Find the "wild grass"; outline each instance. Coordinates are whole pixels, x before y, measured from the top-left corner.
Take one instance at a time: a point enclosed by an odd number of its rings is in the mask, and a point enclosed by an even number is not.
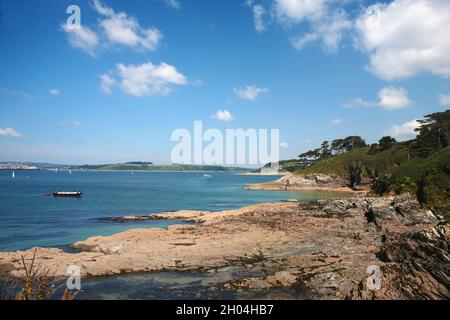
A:
[[[21,258],[21,262],[24,272],[22,276],[6,282],[2,284],[2,291],[0,295],[0,300],[49,300],[54,299],[69,300],[73,300],[79,292],[78,290],[72,291],[65,288],[62,294],[58,294],[64,285],[57,285],[58,280],[51,274],[49,268],[42,268],[36,265],[36,254],[37,250],[35,248],[31,262],[27,264],[23,255]]]

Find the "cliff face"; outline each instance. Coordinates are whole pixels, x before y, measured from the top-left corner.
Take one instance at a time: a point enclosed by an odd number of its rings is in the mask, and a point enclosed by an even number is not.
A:
[[[195,225],[173,226],[168,229],[135,229],[107,237],[95,237],[73,244],[81,252],[72,254],[56,249],[37,249],[35,264],[60,277],[65,277],[68,265],[79,265],[84,277],[111,275],[128,272],[157,271],[204,271],[227,275],[223,283],[208,290],[248,290],[262,292],[267,298],[317,299],[450,299],[450,262],[449,257],[448,226],[430,211],[422,209],[414,198],[408,195],[396,197],[373,198],[360,196],[343,199],[319,201],[305,205],[294,202],[263,204],[223,212],[183,211],[142,216],[130,216],[114,220],[118,223],[134,220],[159,219],[179,219],[199,223]],[[33,249],[23,252],[0,253],[0,277],[7,278],[20,276],[24,271],[20,262],[23,255],[28,262],[33,257]],[[274,295],[272,289],[281,289],[288,292],[281,296]]]

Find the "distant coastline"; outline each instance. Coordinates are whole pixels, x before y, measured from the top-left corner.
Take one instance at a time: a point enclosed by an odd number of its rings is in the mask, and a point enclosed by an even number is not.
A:
[[[166,165],[162,164],[154,164],[151,162],[131,162],[112,164],[86,165],[73,165],[57,164],[28,162],[0,162],[0,170],[37,170],[80,171],[93,171],[116,172],[120,171],[129,172],[218,172],[241,173],[251,173],[255,169],[236,167],[228,167],[216,165],[196,165],[174,164],[170,164]]]

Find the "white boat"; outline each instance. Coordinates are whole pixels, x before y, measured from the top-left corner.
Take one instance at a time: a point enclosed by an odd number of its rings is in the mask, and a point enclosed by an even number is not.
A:
[[[69,170],[69,174],[72,174],[72,172],[70,168]]]
[[[12,178],[15,178],[15,171],[13,170],[12,174]]]

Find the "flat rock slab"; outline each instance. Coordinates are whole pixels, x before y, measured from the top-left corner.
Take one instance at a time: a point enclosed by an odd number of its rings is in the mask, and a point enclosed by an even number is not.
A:
[[[253,205],[239,209],[218,212],[198,211],[183,211],[163,213],[138,217],[123,217],[124,221],[134,219],[175,219],[198,222],[196,225],[173,225],[166,229],[134,229],[105,237],[94,237],[74,243],[72,247],[82,251],[78,253],[69,253],[53,248],[40,248],[14,252],[0,252],[0,278],[20,277],[23,273],[22,256],[28,264],[36,251],[35,264],[62,278],[67,277],[67,266],[78,265],[84,277],[112,275],[130,272],[175,271],[202,271],[215,272],[231,267],[245,274],[257,274],[266,276],[238,278],[223,284],[223,288],[242,290],[259,290],[278,287],[288,287],[305,293],[305,297],[323,299],[352,299],[392,298],[407,299],[416,297],[434,299],[445,299],[449,297],[448,227],[429,211],[421,209],[416,201],[408,196],[399,197],[371,198],[359,196],[345,199],[320,201],[306,205],[295,202],[285,202]],[[370,266],[379,267],[382,273],[382,288],[375,291],[367,287],[367,271]]]

